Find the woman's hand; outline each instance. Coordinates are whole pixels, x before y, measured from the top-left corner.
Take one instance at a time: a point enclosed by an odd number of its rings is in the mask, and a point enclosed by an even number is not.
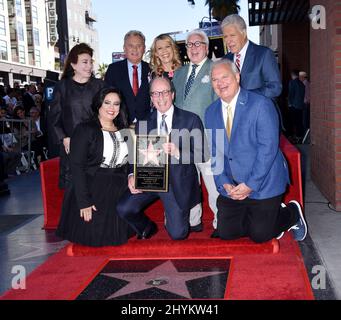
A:
[[[63,143],[65,150],[66,154],[69,154],[70,152],[70,140],[72,140],[68,137],[63,139]]]
[[[138,194],[142,193],[142,191],[135,189],[135,182],[134,175],[130,175],[132,176],[129,176],[128,181],[128,187],[131,193],[134,194]]]
[[[80,217],[83,218],[85,222],[90,222],[92,219],[92,211],[97,211],[96,207],[93,204],[93,206],[86,208],[80,210]]]

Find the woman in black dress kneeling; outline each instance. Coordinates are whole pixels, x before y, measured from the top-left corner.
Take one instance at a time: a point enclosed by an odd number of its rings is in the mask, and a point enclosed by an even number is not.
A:
[[[116,205],[119,198],[127,190],[128,146],[132,139],[129,133],[126,108],[122,102],[121,96],[118,90],[114,88],[104,88],[94,97],[92,108],[95,115],[95,119],[78,124],[72,136],[70,149],[71,187],[66,189],[63,202],[61,218],[56,235],[71,242],[89,246],[101,246],[120,245],[126,243],[132,232],[127,224],[116,215]]]

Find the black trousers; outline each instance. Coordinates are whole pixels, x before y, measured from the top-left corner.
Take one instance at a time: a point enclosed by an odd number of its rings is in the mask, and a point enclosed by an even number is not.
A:
[[[261,200],[246,199],[242,201],[237,201],[220,195],[217,200],[218,214],[218,223],[217,228],[220,239],[231,240],[243,237],[248,237],[256,243],[262,243],[270,240],[278,236],[282,231],[286,231],[297,222],[297,216],[295,211],[289,206],[285,208],[281,208],[282,195],[272,198]]]

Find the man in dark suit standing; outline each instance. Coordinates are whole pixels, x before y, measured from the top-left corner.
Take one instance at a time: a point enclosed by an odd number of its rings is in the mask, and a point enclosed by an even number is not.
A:
[[[307,227],[300,204],[293,199],[287,206],[281,203],[289,181],[289,174],[286,161],[279,147],[279,123],[275,108],[271,100],[259,94],[240,88],[240,76],[239,71],[233,62],[225,59],[213,63],[211,74],[212,85],[219,98],[207,108],[205,115],[205,126],[208,130],[212,160],[212,169],[217,189],[220,194],[217,201],[218,211],[218,224],[217,228],[219,237],[226,240],[237,239],[241,237],[250,237],[253,241],[260,243],[268,241],[275,237],[280,238],[285,231],[292,230],[295,239],[300,242],[306,237]]]
[[[32,107],[36,107],[35,101],[34,100],[34,96],[36,93],[36,88],[34,84],[30,84],[28,87],[28,88],[27,92],[24,93],[23,98],[23,103],[25,111],[26,116],[29,116],[30,111]]]
[[[291,73],[291,79],[288,86],[288,103],[290,119],[291,131],[291,136],[290,140],[294,143],[298,143],[302,137],[304,133],[303,128],[303,114],[305,94],[305,87],[303,83],[299,78],[299,71],[294,69]]]
[[[189,230],[189,219],[190,209],[200,202],[200,193],[199,184],[195,162],[204,162],[204,146],[205,136],[202,122],[196,114],[178,108],[173,105],[174,93],[169,78],[156,78],[152,79],[150,91],[151,98],[156,110],[148,116],[147,121],[138,121],[135,128],[136,134],[165,134],[169,134],[169,143],[163,144],[163,150],[169,157],[169,183],[168,192],[145,192],[135,189],[134,174],[129,175],[128,185],[129,189],[122,197],[117,207],[118,214],[130,224],[137,233],[139,239],[147,239],[157,232],[157,226],[141,211],[148,205],[160,197],[164,206],[166,219],[165,226],[170,237],[175,240],[181,240],[187,237]],[[130,172],[133,173],[132,165]]]
[[[245,89],[255,92],[269,98],[273,99],[279,96],[282,90],[282,84],[278,65],[274,54],[271,49],[263,46],[257,45],[247,39],[247,27],[243,18],[236,14],[233,14],[226,17],[221,23],[221,27],[225,43],[229,51],[229,52],[225,57],[234,62],[240,71],[240,86]]]
[[[105,76],[105,82],[110,86],[118,88],[122,94],[128,107],[129,115],[129,122],[134,123],[139,120],[145,119],[150,111],[149,82],[148,76],[150,71],[149,65],[145,62],[142,59],[145,52],[145,37],[141,31],[132,30],[125,35],[124,42],[124,51],[126,56],[125,60],[110,64]]]

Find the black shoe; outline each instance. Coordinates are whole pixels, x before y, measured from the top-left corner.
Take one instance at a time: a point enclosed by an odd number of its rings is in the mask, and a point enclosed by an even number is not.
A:
[[[217,229],[214,229],[214,230],[211,235],[210,238],[219,238],[219,234]]]
[[[201,223],[197,224],[199,225],[194,226],[190,226],[190,232],[202,232],[203,230],[203,224]]]
[[[137,238],[137,239],[142,240],[151,238],[151,237],[157,233],[158,229],[157,225],[154,222],[150,221],[150,222],[145,229],[142,234],[138,235]]]

